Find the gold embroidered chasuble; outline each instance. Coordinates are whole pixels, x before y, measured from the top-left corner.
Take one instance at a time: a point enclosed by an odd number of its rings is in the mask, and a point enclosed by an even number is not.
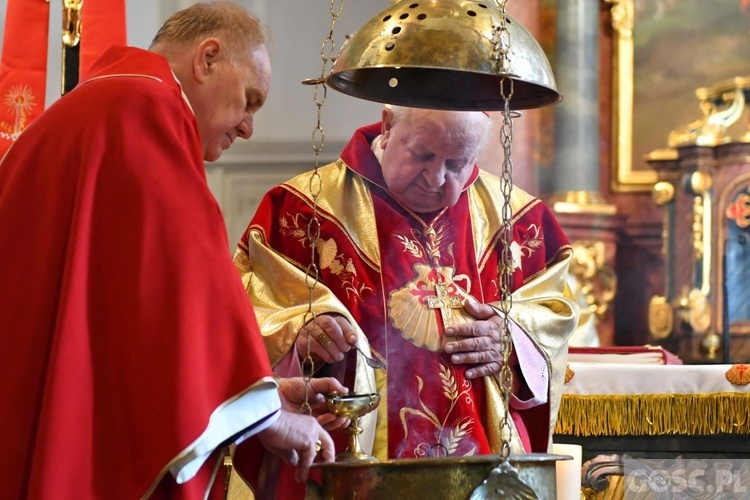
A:
[[[320,169],[322,191],[317,199],[321,229],[315,256],[322,280],[313,291],[314,312],[344,314],[368,343],[376,356],[388,362],[386,373],[374,373],[352,352],[345,381],[356,392],[379,391],[383,399],[376,415],[371,415],[363,424],[377,425],[373,453],[381,459],[490,453],[498,451],[501,400],[496,376],[473,380],[464,379],[464,365],[453,365],[444,350],[443,322],[466,322],[474,320],[454,303],[466,299],[489,303],[498,302],[497,267],[500,222],[500,179],[478,170],[457,204],[444,212],[424,215],[420,222],[389,197],[378,176],[379,166],[364,147],[347,148],[339,161]],[[514,418],[530,437],[533,451],[546,451],[558,408],[566,358],[566,340],[577,324],[577,307],[564,294],[570,248],[553,216],[540,201],[515,188],[511,202],[514,216],[514,290],[511,317],[531,339],[551,375],[547,402],[528,420]],[[234,256],[254,306],[273,365],[297,356],[292,348],[309,304],[305,273],[311,253],[306,227],[312,213],[309,191],[311,174],[307,172],[268,192]],[[519,453],[525,449],[515,428],[511,447]]]

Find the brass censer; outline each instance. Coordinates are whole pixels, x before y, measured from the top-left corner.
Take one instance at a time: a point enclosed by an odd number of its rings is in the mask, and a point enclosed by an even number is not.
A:
[[[334,392],[326,396],[326,401],[329,411],[340,417],[350,418],[351,422],[347,428],[347,432],[349,436],[347,449],[336,456],[336,462],[360,462],[377,461],[376,458],[364,452],[361,447],[359,441],[359,436],[362,432],[359,422],[360,417],[376,409],[380,402],[380,395],[376,393],[364,394],[353,394],[341,395]]]

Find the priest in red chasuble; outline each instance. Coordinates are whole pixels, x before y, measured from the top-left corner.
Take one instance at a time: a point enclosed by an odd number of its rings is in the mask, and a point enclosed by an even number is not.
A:
[[[496,453],[500,444],[499,425],[502,401],[499,389],[501,317],[498,312],[501,294],[498,283],[503,199],[500,180],[474,165],[486,140],[490,119],[485,113],[385,107],[381,122],[357,130],[338,161],[319,169],[320,181],[311,180],[312,173],[305,173],[268,191],[240,243],[234,258],[256,310],[271,361],[279,375],[297,374],[309,347],[312,357],[356,392],[380,392],[382,399],[378,411],[364,417],[363,446],[380,459],[461,456]],[[571,248],[552,213],[541,201],[514,187],[511,196],[513,239],[511,247],[513,271],[511,321],[513,348],[511,362],[517,384],[509,402],[513,426],[512,451],[547,452],[559,404],[567,354],[567,339],[577,325],[578,307],[566,294],[566,280]],[[311,298],[317,324],[302,324],[309,303],[307,271],[311,258],[311,240],[308,229],[315,204],[321,227],[313,259],[320,278]],[[355,344],[387,364],[385,370],[371,370],[353,348]]]
[[[87,79],[41,114],[12,144],[0,163],[0,356],[0,499],[80,499],[203,498],[221,461],[224,446],[255,434],[266,448],[297,464],[298,480],[306,476],[320,439],[324,459],[333,460],[333,440],[313,417],[296,414],[304,388],[284,380],[279,393],[251,306],[231,259],[221,212],[207,185],[203,162],[215,160],[238,137],[248,139],[253,132],[253,117],[269,91],[271,71],[259,21],[231,3],[198,3],[171,16],[159,32],[149,51],[123,46],[111,47],[89,70]],[[332,379],[321,379],[312,393],[344,388]],[[220,478],[211,492],[223,496],[223,482]],[[294,413],[280,408],[294,401]]]

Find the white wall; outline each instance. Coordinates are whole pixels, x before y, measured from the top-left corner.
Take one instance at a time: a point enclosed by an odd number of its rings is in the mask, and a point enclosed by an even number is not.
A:
[[[228,226],[230,245],[235,244],[263,194],[268,188],[298,172],[314,167],[314,156],[310,142],[313,128],[316,122],[316,109],[311,88],[300,83],[305,78],[321,76],[320,48],[323,40],[329,33],[331,18],[329,0],[235,0],[258,16],[271,30],[271,39],[267,44],[273,68],[273,79],[268,101],[255,118],[255,133],[251,140],[238,143],[217,162],[207,167],[210,186],[222,205]],[[381,105],[356,99],[330,90],[323,108],[322,122],[326,143],[322,157],[324,162],[335,158],[356,127],[379,120]],[[126,0],[128,44],[146,48],[159,27],[170,14],[193,3],[186,0]],[[334,34],[338,51],[345,34],[352,32],[376,14],[390,5],[391,0],[348,0],[336,24]],[[48,104],[60,95],[60,52],[62,0],[51,0],[47,100]],[[0,0],[0,27],[4,27],[6,0]],[[342,0],[335,0],[336,9]]]

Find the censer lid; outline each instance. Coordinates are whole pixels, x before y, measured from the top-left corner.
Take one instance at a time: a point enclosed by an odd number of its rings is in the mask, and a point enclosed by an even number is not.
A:
[[[404,0],[393,5],[374,17],[346,40],[326,82],[328,86],[343,93],[368,100],[406,106],[440,109],[484,111],[505,109],[500,90],[500,82],[503,77],[513,79],[513,93],[510,103],[511,109],[529,109],[555,104],[561,100],[549,62],[537,41],[517,20],[505,15],[509,39],[508,63],[504,72],[500,72],[495,42],[495,27],[501,24],[503,13],[494,2],[459,0]]]

